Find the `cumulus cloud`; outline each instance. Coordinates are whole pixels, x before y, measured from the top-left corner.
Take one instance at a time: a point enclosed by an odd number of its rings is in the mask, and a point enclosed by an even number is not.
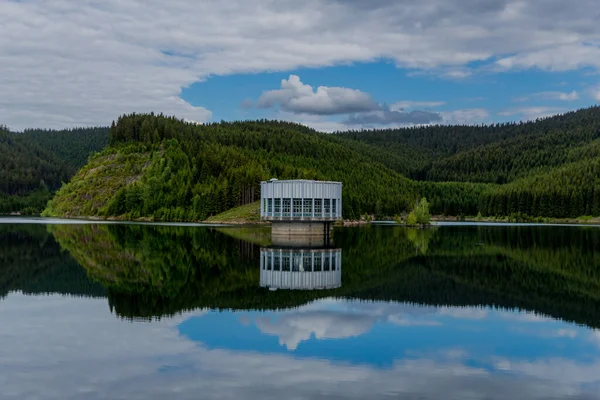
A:
[[[57,127],[108,123],[121,113],[135,111],[160,111],[196,121],[207,121],[211,111],[185,103],[180,97],[181,88],[214,75],[291,70],[300,67],[319,67],[345,63],[388,59],[402,67],[425,71],[438,71],[457,78],[473,72],[467,69],[473,62],[482,65],[493,63],[498,70],[540,68],[552,71],[588,67],[600,69],[600,33],[597,28],[600,12],[596,0],[579,0],[576,7],[562,0],[534,1],[504,0],[484,1],[469,0],[395,1],[380,0],[372,1],[311,0],[303,1],[241,0],[192,2],[185,0],[162,1],[154,0],[57,1],[30,0],[0,2],[0,122],[17,129],[36,126]]]
[[[340,87],[331,87],[319,86],[314,92],[312,86],[302,83],[300,79],[297,75],[290,75],[289,79],[283,79],[281,83],[281,88],[264,92],[256,102],[257,107],[262,108],[270,108],[278,106],[283,110],[289,112],[303,114],[328,115],[344,114],[369,111],[374,110],[380,107],[370,95],[359,90]]]
[[[420,101],[402,100],[390,105],[390,110],[401,110],[417,108],[432,108],[441,106],[447,104],[443,101]]]
[[[540,99],[543,100],[550,100],[571,101],[578,100],[579,96],[578,92],[574,90],[570,92],[550,91],[535,93],[525,96],[518,97],[513,101],[519,102],[523,102]]]
[[[379,110],[366,113],[351,115],[343,122],[348,125],[358,125],[362,126],[371,125],[392,125],[390,124],[403,125],[428,124],[442,121],[442,116],[438,113],[429,111],[415,110],[409,111],[397,110],[395,111],[384,105]]]
[[[473,125],[474,124],[484,123],[489,116],[489,112],[485,109],[481,108],[473,108],[471,109],[461,109],[449,111],[445,111],[440,113],[443,119],[443,123],[446,124]]]
[[[360,335],[368,331],[372,326],[375,321],[372,317],[366,315],[342,313],[329,311],[318,311],[296,312],[289,314],[285,314],[274,320],[265,317],[257,318],[256,324],[260,331],[266,334],[279,336],[279,345],[285,345],[288,350],[295,350],[301,342],[310,339],[313,334],[315,338],[320,340],[327,339],[341,339]]]
[[[565,109],[557,107],[535,106],[530,107],[525,107],[510,109],[503,111],[498,113],[498,115],[505,116],[518,116],[522,120],[536,120],[534,119],[549,117],[558,114],[565,111]]]

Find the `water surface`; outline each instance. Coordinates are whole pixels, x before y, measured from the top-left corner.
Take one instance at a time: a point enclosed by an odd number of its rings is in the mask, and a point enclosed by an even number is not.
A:
[[[593,227],[503,226],[441,226],[435,229],[414,230],[391,226],[340,229],[328,248],[309,248],[298,243],[272,242],[268,229],[110,224],[30,224],[17,220],[0,224],[0,380],[1,399],[151,399],[180,398],[259,399],[384,398],[457,399],[480,398],[497,399],[600,398],[600,229]]]

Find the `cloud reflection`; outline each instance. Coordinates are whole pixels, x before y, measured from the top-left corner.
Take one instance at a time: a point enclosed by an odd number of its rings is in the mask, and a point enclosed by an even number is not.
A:
[[[583,399],[599,399],[600,359],[596,357],[586,362],[557,357],[524,360],[517,357],[478,355],[479,366],[472,362],[474,356],[455,349],[444,349],[431,342],[431,353],[399,359],[389,368],[379,368],[368,365],[352,365],[319,359],[298,359],[289,354],[264,354],[254,351],[210,350],[179,335],[176,326],[182,321],[194,317],[195,313],[185,313],[177,317],[149,323],[122,321],[111,315],[102,299],[77,299],[55,296],[31,297],[12,293],[0,306],[0,385],[3,399],[43,398],[48,399],[198,399],[277,399],[286,398],[309,399],[333,398],[362,399],[383,399],[391,396],[427,399],[503,399],[507,398],[534,399],[574,398]],[[357,334],[350,327],[368,329],[370,311],[364,311],[354,319],[328,312],[311,310],[301,317],[293,314],[283,319],[285,326],[306,330],[309,321],[321,321],[322,326],[312,329],[324,338]],[[379,319],[397,314],[404,308],[399,305],[393,313],[383,311],[382,304],[366,304],[366,310],[380,310]],[[344,302],[329,302],[328,307],[344,308]],[[360,304],[349,304],[347,309],[361,309]],[[424,308],[425,315],[436,308]],[[410,318],[420,313],[417,309]],[[288,338],[293,343],[293,332]]]

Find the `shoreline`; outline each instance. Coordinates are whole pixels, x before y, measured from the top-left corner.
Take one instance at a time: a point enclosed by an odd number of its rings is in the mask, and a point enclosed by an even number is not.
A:
[[[201,221],[157,221],[150,218],[141,218],[130,220],[115,217],[103,218],[94,216],[82,217],[50,217],[15,215],[0,215],[0,223],[33,223],[56,224],[140,224],[174,226],[230,227],[235,226],[262,227],[271,226],[270,222],[240,219],[228,221],[205,220]],[[551,219],[524,221],[512,221],[507,218],[483,218],[467,217],[463,218],[455,217],[445,217],[433,216],[431,220],[431,226],[467,225],[502,226],[592,226],[600,226],[600,218],[579,219],[575,218]],[[335,228],[346,227],[383,226],[399,226],[408,227],[407,225],[391,220],[344,220],[333,225]]]

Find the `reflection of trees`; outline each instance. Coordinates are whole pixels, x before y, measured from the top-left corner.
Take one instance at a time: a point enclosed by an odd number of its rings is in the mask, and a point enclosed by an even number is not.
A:
[[[110,305],[118,315],[129,317],[149,317],[175,313],[182,310],[207,307],[212,308],[273,309],[296,306],[320,297],[335,296],[371,300],[403,301],[435,305],[484,305],[531,310],[596,327],[600,325],[600,261],[597,248],[600,248],[600,230],[526,227],[510,228],[445,227],[435,230],[412,230],[396,227],[373,227],[339,230],[335,232],[336,247],[342,248],[342,278],[344,285],[339,289],[320,291],[284,291],[270,292],[259,287],[259,250],[257,246],[218,231],[203,228],[120,225],[63,225],[50,228],[58,241],[87,271],[90,277],[107,288]]]
[[[0,298],[5,296],[11,291],[21,291],[27,294],[57,293],[70,295],[105,296],[105,290],[101,285],[90,282],[85,273],[68,253],[64,253],[43,225],[14,225],[0,224]]]

